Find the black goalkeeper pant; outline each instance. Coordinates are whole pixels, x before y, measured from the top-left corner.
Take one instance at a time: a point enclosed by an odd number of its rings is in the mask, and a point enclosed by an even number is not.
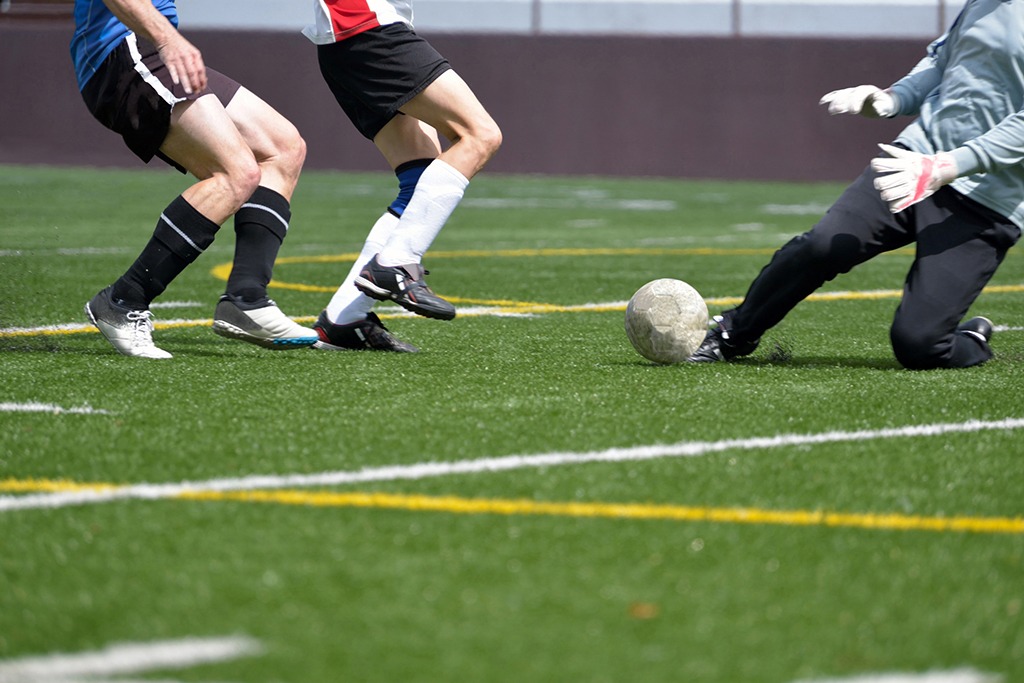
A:
[[[956,328],[1022,232],[1004,217],[946,186],[921,202],[893,216],[872,185],[875,174],[869,167],[848,187],[817,225],[780,248],[753,282],[742,304],[733,313],[729,335],[738,342],[756,339],[783,319],[797,304],[829,280],[880,254],[917,242],[915,258],[905,280],[902,298],[891,325],[890,338],[896,358],[906,369],[963,368],[985,362],[993,355],[988,345]]]

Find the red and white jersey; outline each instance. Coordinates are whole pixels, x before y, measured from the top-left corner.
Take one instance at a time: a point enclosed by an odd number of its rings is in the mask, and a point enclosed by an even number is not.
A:
[[[405,23],[411,27],[413,15],[411,0],[314,0],[314,23],[305,27],[302,32],[315,44],[327,44],[340,41],[367,30],[380,26],[396,23]]]

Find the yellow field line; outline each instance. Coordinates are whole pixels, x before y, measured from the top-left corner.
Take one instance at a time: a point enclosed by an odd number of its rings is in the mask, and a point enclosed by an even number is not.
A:
[[[80,483],[70,480],[30,479],[9,479],[0,481],[0,492],[17,493],[56,493],[89,491],[100,492],[116,490],[123,487],[115,484],[97,483]]]
[[[446,496],[438,497],[376,493],[346,493],[291,491],[216,492],[200,492],[180,496],[195,500],[208,500],[256,502],[323,507],[357,507],[439,512],[462,514],[537,515],[569,517],[685,521],[763,525],[845,527],[884,530],[951,531],[983,533],[1024,534],[1024,518],[991,518],[910,516],[895,514],[868,514],[815,511],[781,511],[752,508],[721,508],[621,503],[540,502],[531,500],[473,499]]]
[[[451,251],[435,250],[430,252],[430,259],[491,258],[529,258],[559,256],[581,257],[590,256],[636,256],[647,255],[700,256],[733,255],[769,255],[775,252],[776,248],[568,248],[525,248],[521,249],[491,250],[465,250]],[[353,263],[360,254],[352,252],[333,255],[283,256],[276,260],[275,265]],[[210,270],[214,277],[227,281],[233,265],[229,262],[216,265]],[[325,288],[309,285],[288,285],[289,287],[306,288],[310,291],[334,291],[336,286]],[[912,250],[904,249],[894,253],[912,254]]]
[[[608,256],[650,256],[654,255],[691,256],[772,255],[777,248],[718,248],[696,247],[692,248],[530,248],[495,250],[473,250],[431,251],[430,259],[491,258],[530,258],[560,256],[565,257]],[[340,263],[352,263],[360,256],[355,252],[332,255],[290,256],[278,258],[274,265]],[[333,293],[337,285],[325,286],[289,282],[273,279],[269,286],[295,291]],[[233,265],[229,262],[216,265],[211,270],[211,275],[227,282]],[[488,305],[517,305],[514,301],[507,304],[496,302],[491,303],[471,300],[459,300],[445,296],[455,303],[480,303]],[[887,254],[913,255],[913,249],[905,248]]]
[[[688,255],[700,256],[723,255],[769,255],[775,252],[777,248],[614,248],[532,248],[485,250],[431,250],[430,259],[489,258],[524,258],[562,256],[583,257],[587,256]],[[334,255],[302,256],[287,256],[278,258],[276,264],[334,263],[354,262],[358,257],[357,252]],[[906,248],[892,253],[900,253],[904,255],[913,255],[913,249]],[[229,270],[231,264],[224,264]]]
[[[433,496],[356,492],[349,493],[292,490],[214,491],[199,490],[175,495],[176,499],[198,501],[229,501],[317,507],[383,509],[460,514],[535,515],[564,517],[708,522],[712,523],[870,529],[884,530],[1005,534],[1024,534],[1024,517],[939,517],[914,515],[830,512],[826,511],[779,510],[622,503],[580,502],[545,502],[520,499],[478,499],[449,496]],[[0,480],[0,492],[21,493],[45,493],[95,491],[105,492],[123,488],[112,484],[84,484],[65,480]]]
[[[492,300],[474,299],[446,296],[451,302],[491,307],[490,313],[542,314],[549,313],[605,312],[625,311],[625,303],[563,305],[505,300]],[[873,290],[867,291],[822,292],[809,295],[806,300],[811,302],[834,301],[851,301],[895,299],[902,295],[902,290]],[[21,330],[16,329],[0,330],[0,338],[11,338],[44,335],[51,336],[96,333],[95,327],[84,326],[71,328],[37,328]],[[197,327],[212,325],[212,319],[195,319],[166,322],[154,321],[154,328],[160,330]],[[983,293],[991,294],[1024,292],[1024,284],[984,287]],[[734,306],[742,302],[743,297],[712,297],[704,299],[709,306]],[[292,319],[300,323],[312,322],[316,316],[296,316]],[[393,314],[380,313],[382,319],[399,317]],[[277,283],[283,288],[289,288],[286,283]],[[333,292],[335,287],[322,289]]]
[[[503,257],[516,258],[553,256],[642,255],[682,255],[703,256],[754,255],[775,253],[773,249],[717,248],[553,248],[543,249],[432,251],[431,258],[480,258]],[[495,308],[491,313],[506,313],[529,314],[622,311],[626,304],[584,305],[560,305],[525,301],[464,298],[445,295],[452,303]],[[899,298],[902,294],[901,290],[822,292],[809,295],[807,301],[872,300]],[[0,330],[0,338],[12,338],[43,335],[70,335],[96,332],[91,326],[45,328]],[[355,252],[333,255],[280,257],[276,264],[298,264],[352,262],[359,256]],[[325,286],[281,281],[274,278],[269,287],[303,292],[334,293],[336,285]],[[160,330],[212,325],[212,319],[167,321],[154,321],[154,327]],[[985,287],[982,293],[1024,293],[1024,284],[1011,285],[996,285]],[[742,297],[718,297],[705,299],[708,304],[714,306],[733,306],[742,302]],[[211,268],[213,277],[226,281],[230,275],[231,263],[223,263]],[[312,322],[316,316],[301,316],[294,319],[301,323]],[[912,249],[905,248],[887,254],[913,254]],[[381,313],[382,318],[395,317]]]

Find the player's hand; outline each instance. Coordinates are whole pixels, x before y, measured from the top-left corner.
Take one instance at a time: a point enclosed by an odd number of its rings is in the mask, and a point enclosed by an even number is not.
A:
[[[827,105],[829,114],[833,115],[842,114],[857,114],[870,118],[885,118],[893,116],[896,112],[897,108],[895,96],[889,90],[884,90],[872,85],[862,85],[829,92],[820,99],[819,104]]]
[[[173,82],[182,86],[186,93],[200,92],[206,88],[207,84],[206,68],[200,51],[196,48],[179,33],[173,32],[165,43],[157,46],[161,59],[167,67]]]
[[[940,153],[933,155],[925,155],[886,144],[879,144],[880,149],[890,155],[889,157],[876,157],[871,162],[871,169],[880,174],[874,181],[874,188],[880,192],[881,199],[888,203],[890,211],[895,214],[935,193],[939,189],[959,176],[956,162],[950,153]]]

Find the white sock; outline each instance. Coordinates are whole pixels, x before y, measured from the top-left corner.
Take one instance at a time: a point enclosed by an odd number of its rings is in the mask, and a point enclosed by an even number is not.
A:
[[[326,309],[329,320],[335,324],[347,324],[363,320],[372,309],[376,301],[358,290],[354,284],[354,280],[364,265],[376,254],[380,252],[399,222],[399,218],[387,210],[376,222],[367,236],[360,253],[345,279],[336,291]]]
[[[382,265],[395,266],[421,262],[423,256],[461,200],[470,181],[453,167],[440,159],[435,159],[424,171],[418,182],[414,193],[399,222],[381,251],[377,261]]]

